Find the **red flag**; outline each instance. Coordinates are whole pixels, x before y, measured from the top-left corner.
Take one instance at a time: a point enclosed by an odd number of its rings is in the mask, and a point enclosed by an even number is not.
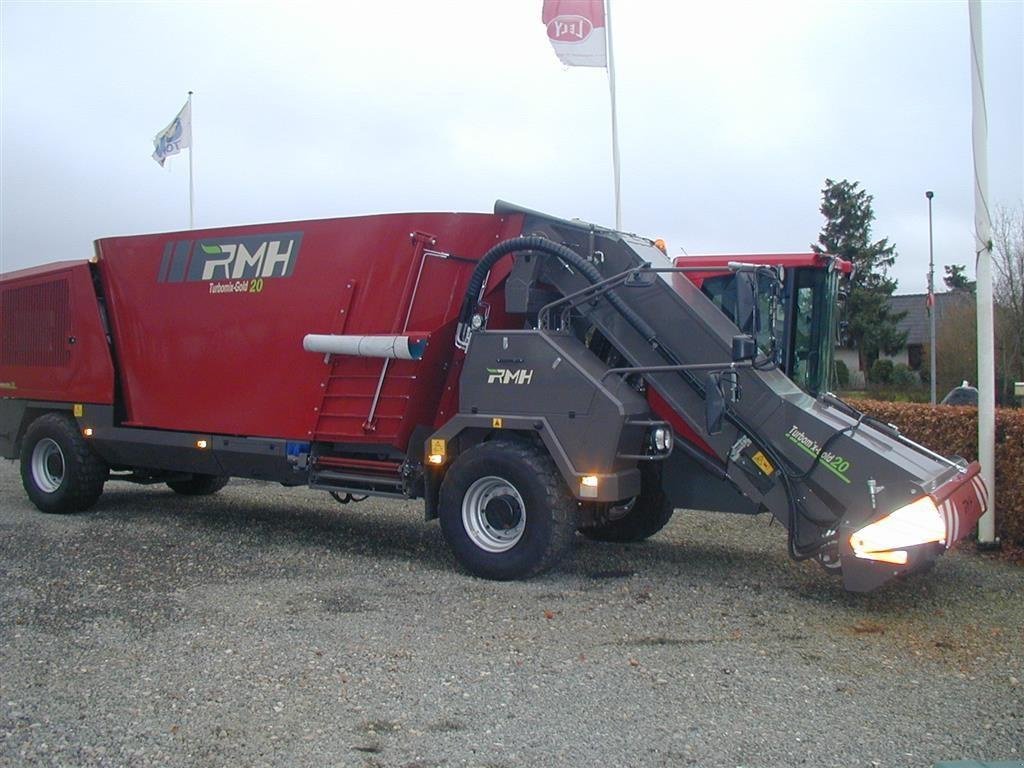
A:
[[[603,0],[543,0],[542,20],[546,27],[548,37],[558,58],[565,64],[571,66],[607,67],[605,10]]]
[[[933,293],[929,291],[926,296],[926,311],[930,314],[935,304],[935,298]]]

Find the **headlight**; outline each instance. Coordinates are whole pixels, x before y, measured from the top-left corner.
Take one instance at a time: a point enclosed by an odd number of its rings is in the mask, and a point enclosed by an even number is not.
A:
[[[667,452],[671,451],[673,443],[673,438],[671,429],[662,427],[658,427],[653,430],[651,434],[652,444],[656,451],[661,452]]]
[[[903,548],[933,542],[944,543],[947,539],[945,522],[931,497],[925,496],[895,511],[883,518],[853,533],[850,538],[850,543],[855,555],[860,558],[900,564],[907,563],[907,553]]]

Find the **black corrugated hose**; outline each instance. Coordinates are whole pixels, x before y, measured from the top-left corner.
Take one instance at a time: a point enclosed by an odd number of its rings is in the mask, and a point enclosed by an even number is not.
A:
[[[497,262],[503,257],[514,252],[529,251],[560,259],[565,264],[575,269],[594,285],[605,278],[594,265],[569,248],[546,238],[538,236],[521,236],[506,240],[494,246],[480,259],[471,276],[465,295],[459,319],[460,324],[468,324],[471,318],[486,276]],[[649,344],[657,337],[653,329],[612,290],[604,295],[612,305]]]

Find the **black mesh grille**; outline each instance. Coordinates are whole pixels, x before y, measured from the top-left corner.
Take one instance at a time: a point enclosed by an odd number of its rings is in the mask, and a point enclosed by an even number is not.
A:
[[[55,367],[66,365],[69,359],[68,339],[70,335],[69,292],[67,279],[62,279],[40,284],[0,290],[0,364]]]

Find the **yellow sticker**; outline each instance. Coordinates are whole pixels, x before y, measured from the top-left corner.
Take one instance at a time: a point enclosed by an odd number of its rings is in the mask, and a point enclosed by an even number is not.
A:
[[[430,444],[430,454],[444,455],[446,447],[444,439],[431,439]]]
[[[770,475],[775,471],[773,466],[761,451],[757,451],[752,455],[752,459],[765,475]]]
[[[79,418],[83,416],[84,412],[84,408],[83,404],[73,404],[73,413],[74,417]]]
[[[503,427],[503,419],[500,417],[492,417],[492,428],[499,429]]]

